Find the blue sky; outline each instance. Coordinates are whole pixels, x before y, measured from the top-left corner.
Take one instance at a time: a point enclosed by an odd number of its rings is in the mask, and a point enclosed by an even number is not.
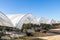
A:
[[[15,14],[13,13],[18,14],[16,13],[24,14],[31,13],[33,16],[38,17],[44,17],[49,19],[53,19],[52,18],[56,20],[60,20],[60,0],[0,0],[0,11],[1,11],[5,14]]]

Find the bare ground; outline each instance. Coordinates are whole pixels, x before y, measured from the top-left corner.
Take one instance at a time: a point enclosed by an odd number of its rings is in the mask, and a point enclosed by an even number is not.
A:
[[[49,36],[39,37],[37,38],[40,38],[48,40],[60,40],[60,29],[52,29],[51,28],[50,33],[54,33],[53,34]]]

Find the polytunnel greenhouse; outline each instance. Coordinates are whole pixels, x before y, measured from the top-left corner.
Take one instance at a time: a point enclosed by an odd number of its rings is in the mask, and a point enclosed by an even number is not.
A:
[[[33,16],[31,14],[27,14],[25,15],[21,18],[16,26],[17,28],[21,28],[24,23],[27,24],[25,23],[30,23],[37,24],[37,19]]]
[[[24,15],[20,14],[15,14],[13,15],[8,15],[8,16],[12,22],[14,26],[20,29],[21,29],[22,25],[25,23],[32,23],[37,24],[37,19],[33,16],[30,14],[22,14]]]
[[[0,25],[3,26],[13,26],[13,25],[10,19],[4,14],[0,11]]]
[[[21,29],[23,24],[31,23],[40,25],[40,23],[45,23],[49,24],[56,23],[56,21],[54,20],[48,20],[44,18],[40,18],[38,21],[37,18],[36,18],[31,14],[12,14],[6,15],[0,11],[0,25],[3,26],[15,27]]]

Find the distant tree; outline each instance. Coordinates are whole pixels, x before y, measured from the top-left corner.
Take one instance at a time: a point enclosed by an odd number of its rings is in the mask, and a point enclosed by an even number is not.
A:
[[[49,24],[45,24],[41,23],[40,26],[43,30],[48,30],[52,28],[53,27]]]
[[[32,29],[35,30],[41,30],[39,28],[40,26],[36,24],[30,23],[26,23],[28,24],[23,24],[22,27],[21,31],[22,30]]]
[[[32,24],[30,23],[26,24],[23,24],[22,26],[22,30],[21,28],[22,32],[24,30],[31,29]]]
[[[52,24],[53,29],[60,28],[60,23],[54,23],[56,24]]]

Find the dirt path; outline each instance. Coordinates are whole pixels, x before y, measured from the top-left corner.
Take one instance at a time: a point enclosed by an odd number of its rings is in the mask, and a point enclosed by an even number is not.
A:
[[[40,38],[48,40],[60,40],[60,35],[54,35],[56,36],[52,36],[42,37],[38,37]]]
[[[60,29],[53,29],[49,31],[52,31],[50,32],[57,34],[52,36],[51,36],[39,37],[40,38],[48,40],[60,40]]]

